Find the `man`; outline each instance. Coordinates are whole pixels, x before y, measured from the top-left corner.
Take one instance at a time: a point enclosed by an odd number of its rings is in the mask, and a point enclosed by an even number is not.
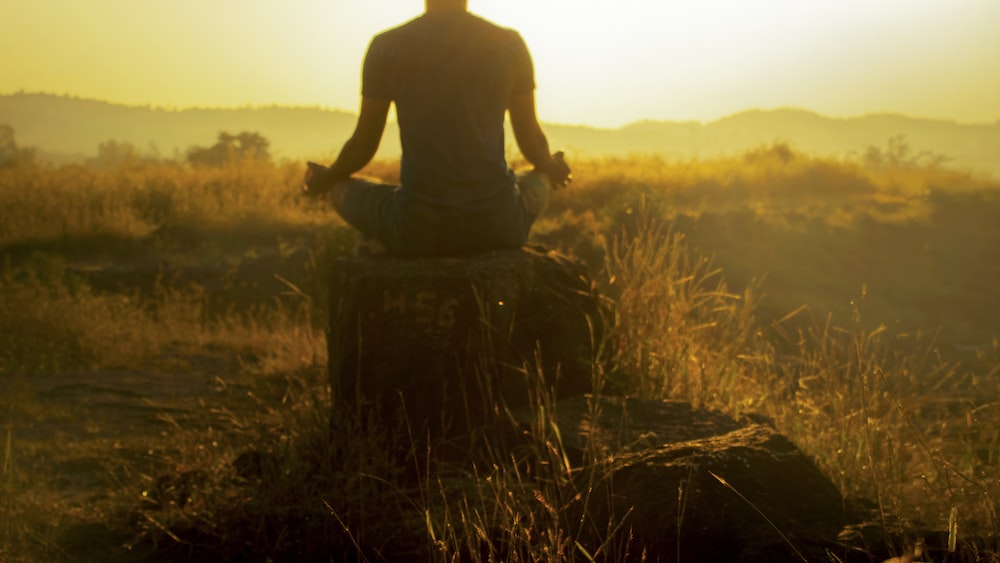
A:
[[[427,0],[424,15],[378,35],[371,42],[363,65],[361,110],[355,131],[329,168],[311,164],[305,180],[308,194],[329,193],[335,207],[344,219],[368,238],[382,243],[392,255],[404,256],[443,256],[522,246],[551,189],[565,185],[572,178],[561,154],[551,155],[535,111],[533,63],[520,35],[468,13],[467,0]],[[396,104],[402,148],[400,187],[352,178],[377,152],[391,103]],[[524,157],[536,168],[532,172],[518,177],[509,169],[504,152],[504,117],[509,110],[514,136]]]

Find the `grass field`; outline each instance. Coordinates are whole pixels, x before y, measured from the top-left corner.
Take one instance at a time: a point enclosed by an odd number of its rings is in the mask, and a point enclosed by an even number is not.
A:
[[[352,254],[355,236],[328,207],[297,195],[301,165],[249,161],[215,169],[139,160],[117,168],[13,166],[0,172],[0,560],[374,560],[418,555],[429,560],[583,560],[599,552],[608,561],[624,551],[628,533],[609,521],[606,545],[580,546],[551,501],[562,479],[558,450],[540,431],[535,455],[552,458],[551,473],[527,477],[502,456],[481,461],[490,470],[458,485],[427,477],[414,486],[393,454],[399,437],[376,425],[356,429],[351,440],[331,438],[325,363],[326,276],[334,258]],[[768,417],[849,496],[872,499],[880,506],[882,533],[897,538],[922,529],[950,530],[952,540],[1000,536],[1000,291],[1000,184],[912,156],[898,143],[857,160],[818,158],[779,143],[725,159],[678,161],[642,156],[577,160],[572,187],[556,194],[532,241],[578,257],[615,306],[615,326],[604,349],[612,387],[635,397],[684,400],[737,416],[749,412]],[[368,172],[392,179],[396,163],[375,163]],[[498,529],[510,551],[491,550]],[[997,561],[997,553],[980,553],[980,560]]]

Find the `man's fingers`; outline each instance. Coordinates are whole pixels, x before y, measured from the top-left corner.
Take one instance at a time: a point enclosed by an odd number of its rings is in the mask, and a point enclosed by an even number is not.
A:
[[[560,171],[561,182],[558,183],[563,188],[573,181],[573,177],[572,172],[569,166],[565,161],[562,152],[558,152],[557,155],[556,161],[560,166]]]

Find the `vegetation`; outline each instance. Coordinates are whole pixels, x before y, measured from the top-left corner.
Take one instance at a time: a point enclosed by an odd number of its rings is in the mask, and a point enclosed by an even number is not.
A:
[[[626,156],[634,152],[653,153],[688,158],[713,158],[745,152],[760,144],[781,140],[793,143],[796,149],[827,156],[854,154],[861,159],[869,145],[880,145],[893,136],[903,135],[918,153],[927,149],[947,154],[949,164],[997,176],[1000,172],[994,147],[1000,146],[1000,123],[961,123],[888,114],[877,114],[846,118],[824,116],[797,108],[743,111],[711,122],[683,121],[643,121],[612,129],[546,123],[545,130],[552,145],[569,149],[575,154]],[[11,123],[24,139],[45,148],[44,158],[63,163],[80,162],[82,155],[92,156],[96,146],[110,138],[145,149],[153,142],[163,154],[183,159],[188,147],[206,142],[206,132],[237,128],[258,132],[271,141],[272,155],[303,161],[332,159],[342,140],[350,136],[357,121],[357,114],[314,107],[251,107],[220,109],[198,108],[161,108],[119,105],[97,100],[38,93],[0,94],[0,123]],[[400,151],[397,125],[389,121],[379,152],[389,158],[398,158]]]
[[[196,147],[189,150],[187,156],[189,162],[195,166],[213,166],[217,167],[249,160],[256,161],[269,161],[271,157],[269,150],[270,142],[258,133],[254,132],[244,132],[234,135],[222,131],[219,135],[217,143],[210,148]]]
[[[32,163],[37,160],[37,154],[33,149],[24,147],[19,147],[15,135],[14,129],[8,125],[4,124],[0,124],[0,168],[5,168]]]
[[[209,167],[131,154],[88,166],[46,167],[29,160],[0,168],[0,502],[0,560],[400,560],[616,560],[629,550],[628,530],[610,520],[601,545],[582,545],[569,513],[586,490],[569,487],[571,468],[543,416],[529,436],[531,469],[488,447],[472,472],[435,473],[405,434],[331,409],[325,382],[324,275],[336,257],[351,254],[355,237],[329,208],[296,196],[302,166],[231,155]],[[938,158],[915,155],[899,139],[850,161],[813,157],[778,143],[725,159],[671,161],[651,155],[577,161],[573,187],[557,193],[534,240],[584,259],[603,293],[615,302],[615,326],[594,369],[608,391],[643,397],[681,399],[738,416],[747,412],[770,418],[851,497],[872,499],[890,541],[923,529],[951,530],[958,550],[966,538],[1000,535],[1000,346],[996,334],[1000,183],[944,167]],[[396,164],[376,162],[368,172],[388,177]],[[330,418],[348,432],[331,437]],[[997,553],[979,552],[980,560],[997,561]]]

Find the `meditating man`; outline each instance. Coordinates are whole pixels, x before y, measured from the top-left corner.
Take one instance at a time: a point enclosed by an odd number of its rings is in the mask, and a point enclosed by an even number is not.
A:
[[[332,165],[325,167],[310,163],[305,188],[309,194],[329,194],[338,213],[366,238],[381,244],[390,254],[409,257],[455,255],[522,246],[532,225],[548,200],[550,189],[565,185],[572,177],[561,153],[552,156],[536,116],[533,66],[528,49],[518,32],[497,26],[468,12],[467,0],[427,0],[424,15],[377,35],[369,46],[363,66],[361,110],[355,130]],[[381,139],[391,102],[396,104],[402,149],[399,187],[351,177],[373,159]],[[505,157],[504,122],[508,110],[515,139],[525,159],[535,167],[531,172],[518,176],[509,167]]]

